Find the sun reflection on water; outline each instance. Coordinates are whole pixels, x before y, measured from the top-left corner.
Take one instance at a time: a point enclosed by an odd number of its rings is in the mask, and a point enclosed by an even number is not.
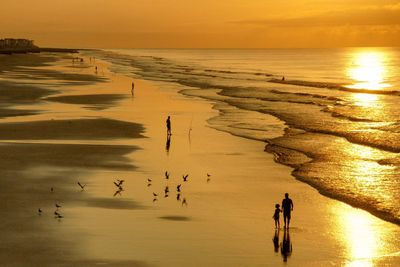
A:
[[[373,108],[377,106],[377,103],[379,99],[379,96],[375,94],[359,93],[357,93],[352,95],[353,99],[354,97],[354,104],[357,106],[368,108]]]
[[[355,212],[349,212],[344,214],[343,219],[343,225],[347,239],[350,255],[351,261],[345,266],[350,267],[370,267],[374,266],[373,263],[372,258],[377,255],[378,245],[378,240],[372,227],[371,222],[366,214]]]
[[[364,52],[359,52],[353,55],[352,62],[347,71],[348,77],[353,80],[353,84],[352,84],[347,87],[357,89],[378,90],[382,90],[391,86],[390,84],[384,82],[387,75],[387,69],[385,68],[385,64],[386,56],[384,52],[378,51],[362,51]]]
[[[361,210],[347,209],[340,210],[341,215],[338,221],[339,232],[341,233],[340,237],[345,245],[346,249],[346,267],[371,267],[380,266],[377,262],[390,252],[383,242],[387,234],[386,229],[379,226],[381,225],[367,213]],[[384,181],[387,176],[387,172],[393,172],[393,166],[381,166],[375,161],[387,156],[385,152],[372,148],[354,144],[341,149],[347,157],[343,157],[343,160],[347,161],[344,166],[343,172],[337,174],[344,177],[347,183],[356,189],[358,195],[357,198],[362,198],[372,194],[376,194],[384,196],[386,194],[390,196],[390,193],[384,191]]]

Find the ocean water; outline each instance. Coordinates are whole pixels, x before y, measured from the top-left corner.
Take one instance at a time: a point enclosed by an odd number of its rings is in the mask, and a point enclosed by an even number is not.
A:
[[[158,49],[106,50],[97,55],[112,63],[113,71],[154,81],[176,87],[183,94],[209,99],[215,102],[215,109],[219,110],[219,116],[210,118],[209,123],[214,128],[239,136],[266,142],[266,151],[275,155],[276,162],[294,167],[293,174],[296,178],[313,186],[323,194],[369,211],[379,217],[400,225],[400,108],[400,48],[347,48],[343,49],[282,49],[238,50],[189,50]]]

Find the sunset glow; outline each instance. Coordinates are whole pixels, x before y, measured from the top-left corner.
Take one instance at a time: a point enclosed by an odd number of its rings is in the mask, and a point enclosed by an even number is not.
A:
[[[223,0],[219,1],[204,0],[186,1],[166,1],[162,0],[148,1],[141,0],[137,1],[123,0],[107,1],[103,0],[61,1],[39,0],[41,1],[2,1],[0,23],[5,37],[17,35],[37,40],[38,44],[44,46],[122,48],[172,48],[254,48],[285,47],[332,47],[355,46],[398,46],[400,31],[400,5],[398,1],[360,0],[356,1],[293,0],[281,1],[242,0],[232,1]]]
[[[348,70],[348,76],[356,82],[348,87],[358,89],[381,90],[391,86],[385,82],[385,76],[387,75],[387,71],[384,66],[385,54],[378,52],[362,52],[355,55],[351,66]]]

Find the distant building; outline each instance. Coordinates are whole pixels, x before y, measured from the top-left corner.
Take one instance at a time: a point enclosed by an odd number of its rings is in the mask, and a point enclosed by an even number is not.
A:
[[[23,39],[16,39],[10,38],[6,38],[4,39],[0,39],[0,49],[10,49],[14,50],[25,49],[36,49],[39,48],[35,45],[33,40]]]

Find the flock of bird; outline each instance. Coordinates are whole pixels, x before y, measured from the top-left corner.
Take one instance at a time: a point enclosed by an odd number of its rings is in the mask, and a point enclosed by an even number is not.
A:
[[[180,183],[176,185],[176,200],[181,202],[182,206],[186,206],[188,205],[187,201],[185,197],[182,198],[182,183]],[[170,193],[169,185],[166,185],[164,189],[164,198],[168,198]],[[185,174],[183,175],[182,176],[182,182],[187,184],[188,180],[189,174]],[[158,201],[159,193],[153,192],[153,202],[154,202]],[[167,170],[164,174],[166,180],[170,180],[170,174]],[[153,180],[151,179],[147,179],[147,185],[148,187],[152,186]],[[207,173],[207,183],[210,182],[211,176],[211,175]]]
[[[182,187],[182,183],[176,185],[176,199],[181,202],[182,206],[188,206],[186,198],[181,199]],[[123,185],[126,180],[116,179],[113,183],[117,188],[113,196],[121,195],[122,191],[124,191]],[[64,218],[60,210],[62,206],[55,202],[54,218],[59,219]],[[164,189],[164,198],[169,197],[170,190],[167,184]],[[186,184],[188,181],[189,174],[184,174],[186,175],[182,175],[182,181]],[[86,184],[83,184],[78,181],[77,184],[80,187],[81,191],[85,191]],[[158,201],[159,194],[153,191],[153,202]],[[147,187],[152,186],[153,180],[149,178],[147,180]],[[170,174],[167,170],[164,175],[166,180],[169,180]],[[211,179],[211,175],[207,172],[207,184]],[[42,215],[43,211],[41,208],[38,208],[38,215]],[[54,193],[54,187],[50,187],[50,192]]]

